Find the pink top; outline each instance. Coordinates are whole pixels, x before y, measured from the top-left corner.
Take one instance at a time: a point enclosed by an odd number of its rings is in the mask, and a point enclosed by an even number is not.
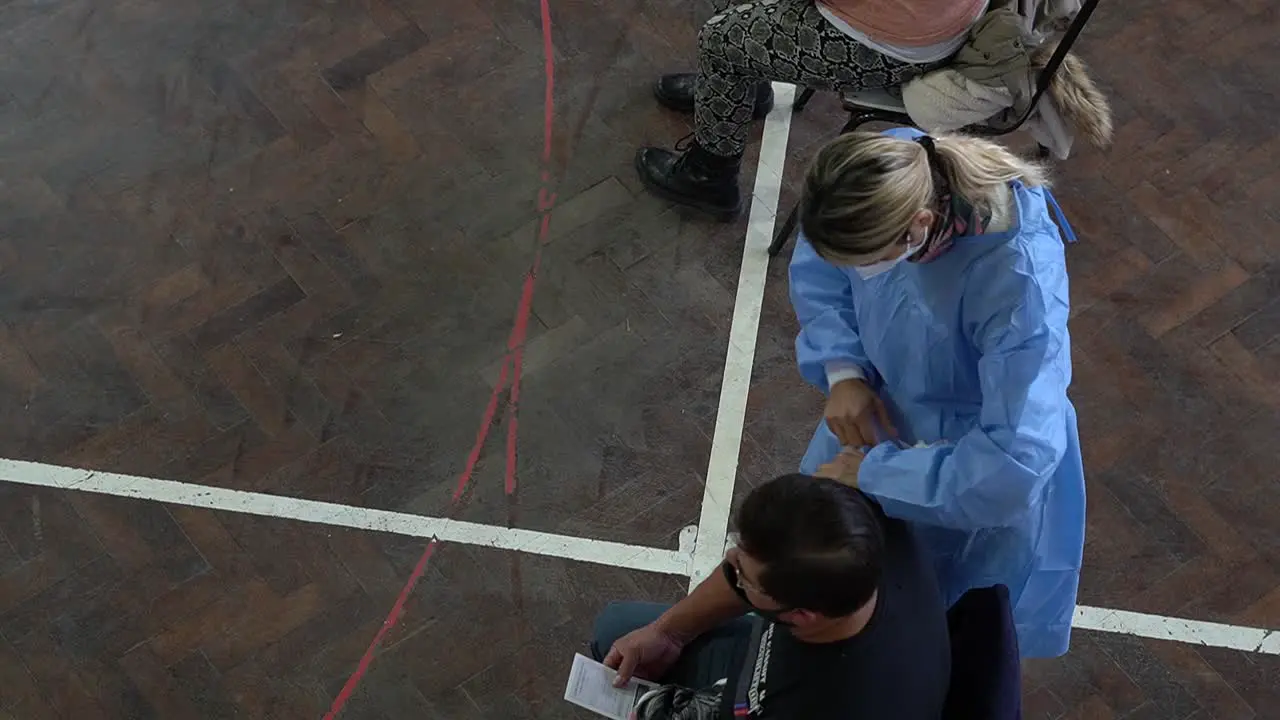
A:
[[[891,45],[910,47],[921,47],[946,42],[965,33],[985,6],[986,0],[816,0],[852,27],[876,41]]]

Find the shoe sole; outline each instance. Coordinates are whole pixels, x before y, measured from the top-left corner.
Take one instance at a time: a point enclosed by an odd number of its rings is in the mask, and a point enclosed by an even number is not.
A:
[[[648,189],[657,196],[681,206],[699,211],[711,216],[720,222],[726,223],[734,222],[741,214],[744,205],[741,200],[733,209],[710,205],[706,203],[691,201],[686,197],[673,192],[662,186],[650,182],[637,156],[633,163],[642,183]]]

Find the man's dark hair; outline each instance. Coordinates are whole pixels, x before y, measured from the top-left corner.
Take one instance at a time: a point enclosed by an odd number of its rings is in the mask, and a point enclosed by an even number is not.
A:
[[[740,549],[764,565],[757,583],[760,589],[786,608],[811,610],[832,618],[847,615],[866,605],[876,591],[882,574],[885,541],[880,508],[858,490],[834,481],[798,474],[785,475],[756,488],[746,498],[736,514]]]

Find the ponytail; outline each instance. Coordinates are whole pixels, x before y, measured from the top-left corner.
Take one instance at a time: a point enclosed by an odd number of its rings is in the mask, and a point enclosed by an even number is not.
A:
[[[841,135],[820,150],[806,175],[799,217],[806,238],[818,254],[831,262],[856,264],[867,261],[903,237],[917,211],[933,208],[944,180],[950,191],[983,211],[992,212],[1007,194],[1008,183],[1018,181],[1028,186],[1048,186],[1047,174],[1041,165],[1021,158],[1000,145],[988,140],[958,135],[935,136],[932,152],[919,142],[873,133],[858,132]]]
[[[980,209],[990,212],[996,202],[1006,194],[1005,189],[1010,182],[1017,181],[1030,187],[1049,186],[1049,180],[1044,166],[1020,157],[1003,146],[989,140],[959,135],[943,135],[935,138],[935,145],[942,167],[938,169],[945,177],[953,192]]]

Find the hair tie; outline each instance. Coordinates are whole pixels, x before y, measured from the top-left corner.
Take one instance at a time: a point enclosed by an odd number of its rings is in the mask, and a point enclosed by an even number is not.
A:
[[[936,147],[935,139],[928,135],[920,135],[913,140],[924,149],[932,180],[935,184],[935,195],[941,200],[949,200],[950,192],[950,184],[944,170],[944,166]]]
[[[932,167],[937,168],[940,164],[938,161],[937,150],[934,138],[928,135],[922,135],[915,138],[915,142],[921,146],[925,151],[928,162]]]

